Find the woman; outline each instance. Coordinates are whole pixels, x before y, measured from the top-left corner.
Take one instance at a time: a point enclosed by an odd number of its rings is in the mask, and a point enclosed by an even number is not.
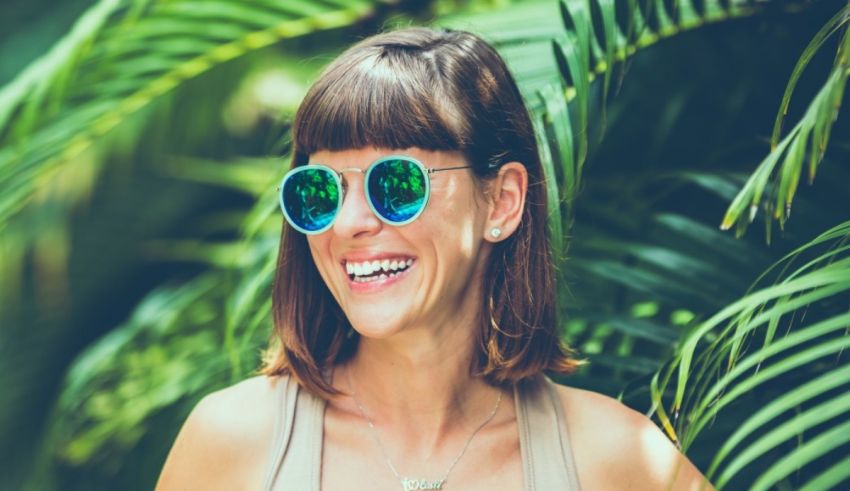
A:
[[[284,227],[274,291],[274,313],[278,347],[261,375],[205,397],[189,416],[164,466],[158,489],[335,490],[493,489],[526,490],[698,489],[704,478],[648,418],[603,395],[553,384],[544,374],[569,374],[580,364],[557,338],[553,260],[548,243],[544,178],[529,117],[514,82],[497,52],[473,34],[412,28],[366,38],[337,58],[311,87],[295,117],[293,167],[281,183],[280,201],[288,225]]]

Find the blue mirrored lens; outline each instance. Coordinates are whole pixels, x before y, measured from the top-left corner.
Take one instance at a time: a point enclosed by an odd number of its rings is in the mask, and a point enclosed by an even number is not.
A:
[[[404,159],[391,159],[379,163],[371,170],[367,186],[372,205],[377,213],[390,222],[401,223],[410,221],[420,213],[425,205],[427,198],[427,178],[421,167],[414,162]]]
[[[318,168],[297,169],[284,182],[281,190],[282,196],[282,202],[288,219],[293,226],[306,233],[321,231],[329,227],[336,215],[339,206],[340,190],[334,175],[331,170]]]

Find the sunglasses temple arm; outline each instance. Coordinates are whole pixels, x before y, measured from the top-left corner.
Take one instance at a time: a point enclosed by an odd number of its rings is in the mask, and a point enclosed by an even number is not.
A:
[[[431,168],[427,169],[428,173],[430,174],[443,171],[453,170],[466,169],[473,168],[473,166],[457,166],[459,167],[440,168],[442,169]]]

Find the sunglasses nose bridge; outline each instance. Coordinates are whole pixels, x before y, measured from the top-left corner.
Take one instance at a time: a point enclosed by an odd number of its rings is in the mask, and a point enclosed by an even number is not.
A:
[[[367,172],[359,168],[353,167],[343,168],[336,172],[342,185],[344,191],[348,187],[348,183],[345,178],[344,174],[348,172],[355,172],[365,176],[366,173]]]
[[[353,167],[349,167],[347,168],[343,168],[336,172],[340,182],[341,186],[342,199],[344,200],[349,184],[344,174],[348,172],[353,172],[358,173],[365,176],[366,173],[367,172],[359,168]],[[365,181],[363,185],[365,188]]]

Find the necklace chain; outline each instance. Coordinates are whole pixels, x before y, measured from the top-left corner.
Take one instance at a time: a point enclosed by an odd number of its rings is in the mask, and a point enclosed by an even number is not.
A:
[[[487,418],[473,431],[460,452],[448,468],[441,479],[437,481],[413,480],[402,477],[399,473],[389,457],[387,452],[379,437],[377,430],[374,425],[373,421],[368,417],[364,408],[357,398],[352,382],[350,366],[346,366],[346,370],[348,379],[348,384],[352,394],[352,397],[362,417],[366,420],[371,431],[372,436],[378,445],[385,459],[387,464],[394,475],[401,483],[404,491],[434,489],[441,489],[445,483],[449,474],[466,451],[475,435],[492,420],[498,410],[502,397],[502,392],[500,390],[495,406]]]

